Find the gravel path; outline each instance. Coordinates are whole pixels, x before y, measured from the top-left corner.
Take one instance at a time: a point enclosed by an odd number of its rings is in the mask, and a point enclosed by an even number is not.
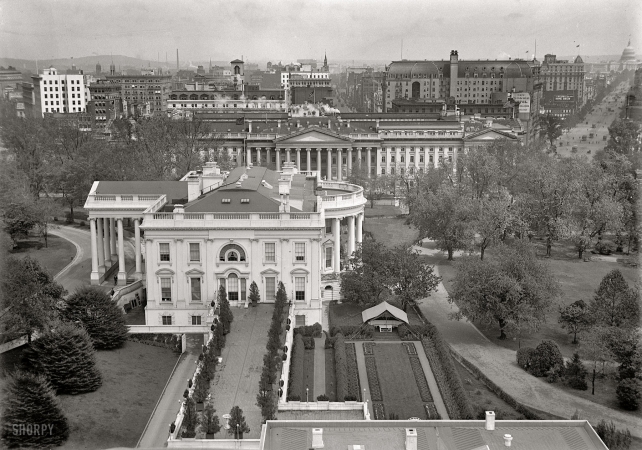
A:
[[[516,352],[491,343],[471,322],[448,320],[448,314],[459,310],[456,306],[448,303],[448,294],[441,282],[438,289],[427,298],[419,302],[419,307],[427,318],[438,328],[442,335],[455,351],[475,365],[491,380],[524,405],[568,419],[578,410],[582,418],[589,420],[592,424],[596,424],[602,419],[613,420],[618,428],[627,427],[635,437],[642,438],[642,429],[639,418],[569,394],[548,383],[543,379],[534,377],[528,374],[516,364]],[[424,254],[433,254],[438,251],[414,246],[415,249]],[[438,266],[435,273],[439,275]]]

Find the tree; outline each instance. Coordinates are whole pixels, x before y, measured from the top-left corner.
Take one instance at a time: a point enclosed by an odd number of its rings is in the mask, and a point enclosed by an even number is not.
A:
[[[434,274],[434,267],[423,263],[419,252],[407,246],[402,245],[393,249],[390,253],[391,276],[393,280],[393,292],[400,298],[403,310],[406,311],[408,306],[414,306],[417,300],[427,297],[435,290],[442,279]]]
[[[550,146],[553,147],[556,139],[562,135],[562,119],[552,115],[549,114],[545,115],[540,115],[539,118],[540,136],[546,138],[550,142]]]
[[[8,334],[21,333],[27,334],[30,343],[33,331],[46,332],[52,322],[57,316],[56,306],[66,292],[61,285],[53,281],[52,277],[41,267],[37,260],[30,257],[20,258],[12,257],[7,260],[6,270],[4,274],[1,287],[4,299],[2,306],[2,331]]]
[[[217,298],[217,302],[219,305],[219,320],[223,325],[224,333],[228,334],[230,330],[230,325],[233,320],[233,316],[227,296],[226,290],[224,284],[219,287]]]
[[[18,239],[27,237],[30,231],[40,224],[41,218],[37,210],[37,206],[35,202],[26,202],[22,203],[12,203],[4,208],[3,217],[5,229],[15,243]]]
[[[390,292],[392,271],[391,270],[391,251],[381,243],[369,237],[364,237],[363,241],[357,248],[349,260],[349,270],[341,274],[341,293],[346,301],[362,305],[367,305],[380,302],[385,293]]]
[[[481,260],[474,257],[464,257],[456,266],[457,271],[449,302],[458,304],[459,310],[450,317],[459,320],[464,317],[468,320],[489,323],[497,322],[500,329],[499,339],[506,339],[505,330],[538,329],[545,318],[546,312],[559,292],[559,287],[553,275],[545,264],[537,260],[533,247],[523,241],[517,241],[511,246],[499,245],[491,259]]]
[[[603,278],[589,306],[589,310],[592,317],[596,324],[604,326],[623,327],[634,327],[638,325],[640,314],[640,309],[637,292],[629,287],[626,281],[618,269],[614,269]]]
[[[250,286],[249,293],[249,299],[252,305],[253,306],[257,306],[257,305],[260,301],[260,292],[258,287],[256,283],[253,281]]]
[[[589,312],[586,303],[582,300],[578,300],[564,308],[559,307],[560,316],[559,316],[558,321],[564,329],[567,329],[569,334],[573,334],[573,344],[577,344],[577,334],[587,329],[591,323]]]
[[[243,439],[243,435],[250,432],[250,428],[247,424],[241,408],[237,406],[233,406],[230,412],[231,417],[229,421],[230,428],[228,430],[228,434],[233,435],[237,439]]]
[[[594,326],[583,332],[580,344],[580,354],[583,358],[583,359],[592,361],[591,367],[592,373],[592,396],[595,392],[595,382],[597,375],[597,369],[599,364],[602,364],[612,360],[613,355],[610,351],[606,337],[608,332],[606,328],[598,326]]]
[[[548,340],[543,340],[535,349],[535,350],[531,356],[529,372],[538,377],[542,377],[547,375],[552,370],[559,372],[564,368],[564,361],[558,346],[554,341]]]
[[[2,411],[2,440],[9,448],[20,447],[38,447],[49,448],[60,445],[66,441],[69,435],[69,426],[66,418],[63,413],[59,402],[50,384],[45,377],[36,375],[26,372],[16,372],[7,379]],[[38,432],[34,432],[37,428]]]
[[[501,194],[495,197],[482,198],[476,201],[477,213],[477,217],[473,226],[478,236],[478,245],[480,249],[480,259],[484,260],[485,249],[498,243],[504,235],[513,218],[511,213],[512,199],[506,192],[502,190]]]
[[[627,429],[624,431],[616,429],[616,428],[612,420],[608,424],[603,418],[594,429],[609,450],[628,450],[630,447],[632,438],[629,430]]]
[[[641,127],[639,123],[628,119],[616,119],[608,129],[609,131],[609,140],[605,149],[624,155],[631,156],[641,150],[641,146],[639,138],[641,131]]]
[[[76,394],[95,391],[102,385],[101,375],[96,365],[95,352],[89,336],[85,330],[68,323],[61,323],[56,325],[49,331],[32,343],[29,349],[24,352],[24,365],[35,373],[46,376],[58,394]]]
[[[210,398],[205,405],[203,413],[203,417],[201,423],[205,430],[206,434],[210,435],[214,435],[220,431],[221,427],[219,423],[219,418],[216,413],[212,402]]]
[[[578,352],[575,352],[571,361],[566,364],[565,372],[565,376],[566,382],[569,386],[575,389],[582,390],[586,390],[587,388],[586,377],[588,373],[581,360]]]
[[[415,207],[409,217],[409,222],[419,229],[421,238],[427,237],[437,241],[440,249],[448,252],[448,260],[453,260],[453,254],[455,250],[465,250],[472,247],[474,233],[471,225],[476,216],[471,199],[467,196],[463,195],[459,188],[450,182],[446,181],[439,186],[435,192],[429,189],[421,188],[421,194],[417,198]]]
[[[634,411],[639,408],[640,399],[642,398],[641,392],[642,388],[640,380],[636,378],[627,378],[620,380],[616,389],[616,394],[621,407],[627,410]]]
[[[196,434],[195,430],[200,421],[196,408],[195,403],[192,397],[187,397],[184,402],[183,415],[183,420],[182,424],[185,430],[182,433],[182,437],[189,438],[193,438]]]
[[[81,325],[91,337],[94,347],[101,350],[119,348],[126,342],[128,330],[123,312],[111,299],[107,293],[97,287],[86,286],[78,289],[64,301],[65,305],[61,310],[61,316],[64,320]]]

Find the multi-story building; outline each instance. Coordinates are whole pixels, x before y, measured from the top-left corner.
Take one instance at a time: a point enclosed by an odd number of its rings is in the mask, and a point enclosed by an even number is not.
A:
[[[331,99],[333,92],[331,85],[331,81],[329,77],[323,78],[309,77],[296,72],[290,73],[289,84],[290,88],[289,103],[294,105],[307,103],[327,102]]]
[[[541,66],[540,75],[540,79],[542,86],[542,96],[541,107],[544,113],[560,117],[565,117],[573,114],[579,110],[586,103],[587,97],[587,92],[585,86],[585,71],[583,59],[578,55],[571,63],[567,60],[557,60],[556,55],[551,54],[547,54]]]
[[[5,93],[5,88],[9,87],[15,90],[20,88],[23,81],[22,73],[11,66],[5,68],[0,66],[0,93]]]
[[[197,90],[173,90],[167,101],[167,111],[184,110],[190,110],[208,112],[236,112],[271,111],[287,112],[288,106],[285,97],[285,92],[281,89],[260,89],[256,86],[245,86],[245,91],[238,91],[234,89],[224,90],[201,89]]]
[[[27,87],[23,84],[23,97],[25,101],[25,112],[33,117],[42,117],[47,113],[78,113],[86,111],[85,79],[83,73],[71,74],[59,74],[55,68],[52,67],[43,71],[40,75],[32,76],[33,88]]]
[[[92,129],[99,132],[105,131],[111,121],[122,116],[127,109],[127,104],[123,102],[122,89],[122,85],[112,83],[108,83],[100,79],[97,83],[93,83],[89,86],[90,100],[87,106],[87,110],[93,118],[93,124]]]
[[[128,107],[128,113],[132,115],[132,111],[144,111],[150,114],[157,114],[166,111],[167,107],[167,101],[170,95],[172,79],[170,75],[116,75],[112,73],[106,77],[107,82],[121,87],[121,97]]]

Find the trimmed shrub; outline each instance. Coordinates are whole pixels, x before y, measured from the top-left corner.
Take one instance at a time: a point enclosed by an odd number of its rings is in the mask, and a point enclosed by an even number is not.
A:
[[[357,396],[353,395],[347,395],[344,397],[344,401],[357,401]]]
[[[630,448],[631,442],[631,432],[627,429],[624,431],[616,429],[616,428],[612,420],[608,423],[602,419],[595,428],[595,430],[599,437],[610,450],[626,450]]]
[[[415,336],[412,332],[410,328],[410,327],[405,324],[402,324],[397,327],[397,331],[399,336],[402,340],[416,340]]]
[[[549,371],[555,367],[561,368],[564,367],[564,361],[559,348],[555,342],[550,340],[544,340],[536,348],[532,356],[530,371],[531,374],[537,377],[542,377],[547,375]]]
[[[49,448],[60,445],[67,440],[69,433],[69,426],[52,387],[46,378],[26,372],[15,372],[7,381],[3,402],[1,435],[3,443],[8,447],[38,447]],[[47,426],[46,433],[15,433],[14,428],[22,425],[32,427],[36,425]]]
[[[313,350],[315,347],[315,342],[313,337],[309,336],[304,336],[302,337],[304,345],[304,346],[306,350]]]
[[[359,377],[359,373],[356,355],[356,347],[354,343],[345,344],[346,352],[346,364],[347,368],[346,387],[346,394],[353,396],[359,399],[361,395],[361,390]]]
[[[632,378],[624,379],[619,381],[616,391],[617,398],[620,406],[624,409],[633,411],[638,409],[641,396],[641,383],[638,379]]]
[[[336,399],[343,399],[347,394],[347,360],[345,346],[345,341],[343,335],[340,333],[336,335],[334,347],[335,374],[336,378]]]
[[[318,396],[317,397],[317,401],[329,401],[329,397],[327,395],[323,394],[322,394]]]
[[[302,395],[304,387],[304,377],[305,369],[304,365],[305,345],[303,341],[303,335],[297,334],[294,339],[291,357],[290,374],[290,382],[291,386],[289,392],[294,395]]]
[[[517,362],[518,366],[527,371],[530,369],[532,362],[533,356],[535,352],[535,349],[531,347],[524,347],[517,350],[516,354]]]
[[[322,333],[322,327],[318,322],[310,326],[303,326],[295,328],[294,331],[295,334],[301,334],[307,337],[321,337]]]

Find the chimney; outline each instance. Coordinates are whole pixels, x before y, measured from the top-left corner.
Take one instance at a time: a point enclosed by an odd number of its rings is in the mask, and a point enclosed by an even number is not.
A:
[[[250,120],[249,124],[249,128],[248,129],[249,133],[252,133],[252,123]]]
[[[414,428],[406,428],[405,450],[417,450],[417,430]]]
[[[485,413],[486,417],[485,422],[485,430],[490,431],[496,430],[495,429],[495,413],[492,411],[486,411]]]
[[[279,192],[281,204],[281,209],[280,207],[281,212],[289,212],[290,210],[289,199],[291,178],[288,176],[282,176],[278,179]]]
[[[296,127],[298,128],[302,127],[301,126],[300,120],[297,120],[296,123]]]
[[[513,438],[510,434],[504,434],[504,444],[506,447],[510,447],[511,446],[511,442]]]
[[[331,119],[329,117],[328,122],[328,129],[332,130],[330,129],[332,129],[331,123]]]
[[[187,180],[188,188],[188,202],[192,201],[199,197],[201,192],[201,178],[197,175],[190,175]]]
[[[324,448],[323,437],[323,429],[321,428],[313,428],[312,433],[312,448],[316,449],[317,448]]]

